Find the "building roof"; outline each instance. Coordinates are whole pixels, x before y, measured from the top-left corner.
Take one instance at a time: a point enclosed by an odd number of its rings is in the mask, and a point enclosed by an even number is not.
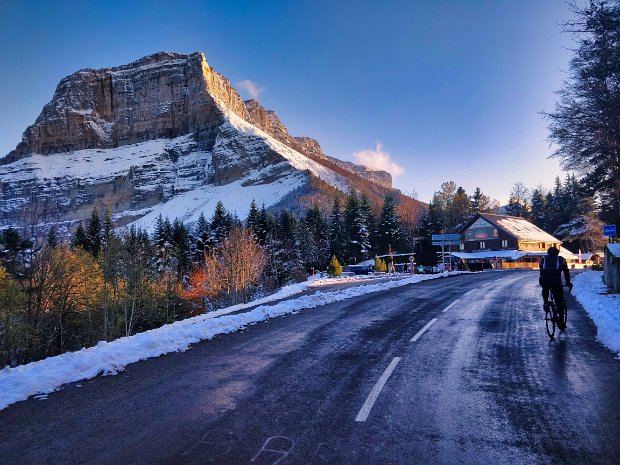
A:
[[[464,231],[479,217],[496,227],[501,229],[519,240],[526,241],[554,243],[561,244],[562,241],[552,236],[530,222],[520,217],[483,213],[478,213],[476,217],[461,230]]]
[[[547,251],[532,251],[510,250],[486,250],[488,251],[468,252],[451,252],[451,255],[463,259],[507,259],[516,260],[522,257],[528,256],[529,257],[543,257],[547,255]],[[560,251],[560,256],[561,256],[568,260],[579,260],[579,255],[572,253],[563,247]],[[585,256],[586,254],[582,254],[582,260],[586,260]]]
[[[607,247],[613,256],[620,257],[620,243],[611,243],[607,244]]]
[[[458,258],[467,259],[509,259],[516,260],[527,254],[521,251],[515,250],[499,250],[497,251],[491,251],[469,252],[451,252],[450,254]]]

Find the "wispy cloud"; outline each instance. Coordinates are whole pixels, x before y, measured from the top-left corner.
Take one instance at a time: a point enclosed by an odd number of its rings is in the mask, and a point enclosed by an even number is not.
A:
[[[257,99],[263,92],[264,88],[255,83],[250,80],[243,80],[237,83],[237,88],[245,92],[249,97],[253,99]]]
[[[381,142],[377,142],[375,150],[365,150],[353,153],[352,156],[356,163],[360,164],[372,170],[379,170],[386,171],[393,176],[397,176],[403,173],[405,169],[392,160],[389,153],[383,149]]]

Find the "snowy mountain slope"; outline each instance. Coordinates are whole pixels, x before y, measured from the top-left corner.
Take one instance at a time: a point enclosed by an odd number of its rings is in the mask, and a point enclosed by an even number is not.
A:
[[[269,207],[300,193],[306,195],[322,183],[312,182],[313,177],[345,193],[355,186],[356,175],[317,155],[318,142],[307,138],[292,138],[274,113],[270,118],[278,123],[278,132],[268,133],[253,124],[248,109],[228,80],[210,67],[201,52],[188,55],[160,52],[127,65],[97,70],[81,70],[61,80],[51,102],[46,105],[34,124],[27,129],[19,146],[0,161],[0,226],[24,225],[24,218],[33,218],[42,223],[52,221],[73,225],[88,218],[93,207],[110,208],[119,226],[136,220],[148,228],[159,214],[193,221],[202,213],[210,217],[218,200],[243,220],[252,200]],[[383,192],[387,187],[364,179],[364,186]],[[313,153],[300,153],[306,149]]]

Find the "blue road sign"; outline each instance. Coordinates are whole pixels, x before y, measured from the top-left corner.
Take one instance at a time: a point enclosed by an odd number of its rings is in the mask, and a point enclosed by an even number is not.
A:
[[[617,231],[615,223],[611,225],[604,225],[603,234],[605,236],[612,236],[612,237],[617,235]]]
[[[436,242],[447,241],[460,241],[461,237],[460,234],[432,234],[432,241],[438,241]]]
[[[449,241],[445,240],[447,241],[433,241],[432,244],[434,246],[444,246],[459,245],[462,243],[459,241]]]

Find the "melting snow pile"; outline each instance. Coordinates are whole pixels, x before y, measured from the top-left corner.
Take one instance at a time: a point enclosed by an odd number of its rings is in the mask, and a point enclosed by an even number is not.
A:
[[[597,339],[604,345],[611,350],[616,352],[620,358],[620,295],[616,294],[608,294],[607,288],[603,281],[603,273],[594,271],[586,271],[575,276],[573,292],[577,299],[586,310],[594,322],[597,327]]]

